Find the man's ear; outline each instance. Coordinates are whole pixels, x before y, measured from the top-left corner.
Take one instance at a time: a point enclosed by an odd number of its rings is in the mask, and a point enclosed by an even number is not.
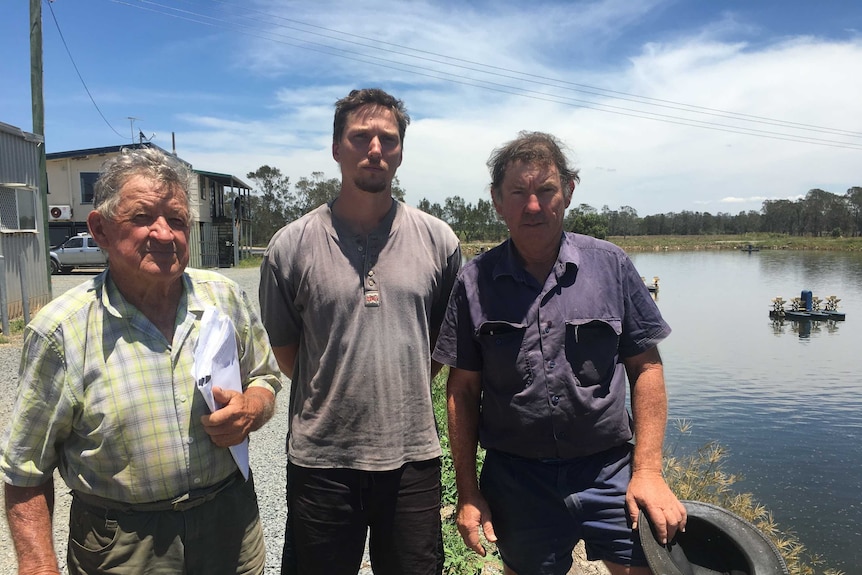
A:
[[[332,155],[333,159],[337,162],[339,162],[339,144],[335,142],[333,142],[332,147]]]
[[[572,199],[575,186],[575,182],[573,179],[568,182],[567,186],[568,188],[568,192],[565,196],[566,200],[565,207],[568,208],[570,204]]]
[[[105,223],[103,215],[94,209],[88,214],[87,223],[88,228],[93,238],[100,247],[104,249],[108,244],[108,240],[104,225]]]
[[[498,200],[498,193],[492,188],[490,193],[492,200],[493,205],[498,215],[502,217],[503,216],[502,211],[502,207]]]

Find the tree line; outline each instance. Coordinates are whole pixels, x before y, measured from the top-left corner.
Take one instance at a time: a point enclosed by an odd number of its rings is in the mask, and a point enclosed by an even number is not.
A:
[[[862,186],[853,186],[842,195],[815,188],[798,200],[766,200],[759,211],[751,210],[738,213],[687,211],[641,216],[629,205],[614,210],[605,205],[600,210],[584,203],[569,207],[564,222],[566,230],[602,238],[614,236],[685,235],[734,235],[757,232],[764,232],[803,236],[862,237]],[[340,178],[326,178],[323,172],[313,172],[310,177],[302,177],[294,183],[277,168],[266,165],[246,175],[257,186],[249,198],[248,214],[256,243],[265,243],[278,229],[324,203],[336,198],[340,189]],[[508,236],[506,226],[498,216],[490,199],[480,199],[473,205],[457,195],[445,199],[442,205],[424,198],[416,204],[418,208],[447,222],[464,242],[497,242]],[[393,182],[393,197],[404,202],[406,193],[396,177]]]

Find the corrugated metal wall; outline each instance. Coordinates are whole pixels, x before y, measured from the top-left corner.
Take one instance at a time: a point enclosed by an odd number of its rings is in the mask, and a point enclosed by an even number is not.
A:
[[[4,123],[0,122],[0,184],[13,184],[36,190],[36,217],[38,234],[30,231],[18,232],[3,231],[0,235],[0,254],[3,258],[7,304],[10,321],[23,316],[23,292],[27,293],[31,316],[50,300],[50,277],[48,273],[45,238],[41,232],[44,215],[41,197],[38,193],[39,185],[39,158],[41,138]]]

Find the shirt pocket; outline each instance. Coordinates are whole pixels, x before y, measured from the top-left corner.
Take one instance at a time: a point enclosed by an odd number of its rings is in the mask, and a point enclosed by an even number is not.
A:
[[[526,333],[526,325],[522,324],[500,321],[486,321],[479,325],[476,331],[483,358],[483,381],[499,391],[506,390],[516,393],[528,385],[532,379],[532,371],[527,357],[523,350]]]
[[[603,384],[607,385],[612,378],[619,358],[618,348],[622,327],[621,321],[616,319],[576,319],[566,321],[566,357],[577,380],[581,387]]]

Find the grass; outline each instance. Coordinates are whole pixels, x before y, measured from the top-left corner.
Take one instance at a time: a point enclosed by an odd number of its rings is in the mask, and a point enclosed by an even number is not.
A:
[[[457,494],[454,468],[449,441],[446,405],[446,380],[449,370],[444,367],[432,383],[432,396],[435,418],[438,423],[438,432],[443,453],[441,470],[442,481],[441,513],[443,524],[444,568],[443,575],[474,575],[482,573],[502,573],[502,563],[497,555],[495,546],[484,540],[483,544],[488,552],[486,557],[479,556],[466,547],[457,529],[455,512],[457,504]],[[480,448],[477,460],[477,469],[481,468],[485,453]]]
[[[675,453],[682,437],[690,433],[692,423],[688,420],[677,420],[673,426],[677,435],[673,440],[673,445],[665,452],[664,473],[670,487],[680,499],[693,500],[719,505],[752,523],[773,541],[787,564],[790,575],[844,575],[841,571],[828,568],[824,559],[805,548],[794,532],[780,528],[767,508],[757,502],[753,494],[734,492],[733,485],[742,478],[726,472],[725,467],[728,451],[716,442],[711,442],[690,454],[681,457]],[[467,548],[460,537],[455,522],[455,511],[457,504],[455,477],[447,431],[446,398],[446,379],[448,371],[445,367],[432,382],[432,397],[442,450],[442,506],[444,550],[445,554],[444,575],[485,575],[502,572],[502,564],[493,544],[482,541],[488,552],[488,557],[480,557]],[[481,467],[484,455],[481,449],[477,459],[477,468]]]
[[[667,251],[675,250],[682,251],[739,249],[750,244],[762,250],[805,250],[828,251],[862,251],[862,237],[845,238],[821,237],[805,237],[776,234],[756,233],[758,234],[728,235],[678,236],[644,236],[610,237],[609,240],[627,251]]]
[[[253,255],[252,255],[240,260],[238,265],[234,267],[247,269],[250,268],[259,268],[263,260],[263,256]]]
[[[0,334],[0,344],[6,344],[11,342],[12,340],[11,336],[18,335],[22,333],[24,329],[25,325],[23,318],[17,318],[9,322],[9,334]]]

